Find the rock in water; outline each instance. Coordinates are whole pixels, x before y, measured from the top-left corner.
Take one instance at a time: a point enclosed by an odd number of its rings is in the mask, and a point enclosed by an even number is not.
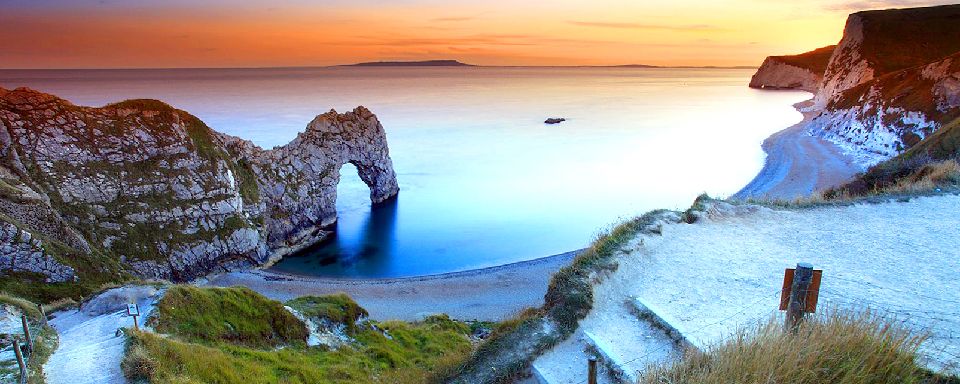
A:
[[[54,96],[24,88],[10,91],[0,88],[0,214],[0,274],[41,277],[49,281],[65,281],[91,273],[112,275],[126,271],[141,277],[187,280],[221,269],[259,265],[322,240],[329,232],[322,229],[336,220],[336,189],[341,165],[352,162],[371,191],[371,201],[377,204],[398,194],[398,187],[382,126],[374,114],[362,106],[343,114],[332,111],[318,116],[289,144],[266,151],[248,141],[213,131],[196,117],[156,100],[131,100],[96,108],[77,106]]]
[[[544,121],[545,124],[557,124],[566,121],[566,119],[564,118],[549,118]]]

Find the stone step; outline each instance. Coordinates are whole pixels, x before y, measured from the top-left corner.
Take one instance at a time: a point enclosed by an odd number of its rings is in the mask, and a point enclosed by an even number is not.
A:
[[[605,340],[590,332],[586,331],[584,332],[587,342],[595,348],[600,355],[601,359],[610,363],[606,366],[613,368],[617,375],[619,375],[623,382],[633,383],[637,383],[637,375],[635,371],[629,368],[628,363],[614,353],[613,354],[614,347]],[[597,363],[602,364],[603,360]]]
[[[692,343],[688,337],[674,325],[680,323],[671,317],[671,316],[660,310],[655,306],[639,297],[635,297],[632,303],[636,309],[640,318],[660,329],[673,341],[680,350],[695,349],[699,349],[696,345]]]

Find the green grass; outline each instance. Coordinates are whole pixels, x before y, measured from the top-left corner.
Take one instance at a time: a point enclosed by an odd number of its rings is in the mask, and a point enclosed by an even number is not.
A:
[[[647,384],[669,383],[673,384],[780,383],[810,384],[829,383],[844,384],[879,383],[923,383],[932,382],[930,374],[918,365],[917,349],[925,338],[913,335],[894,321],[877,317],[869,313],[853,313],[831,312],[826,315],[813,316],[801,326],[796,334],[782,331],[782,322],[773,320],[755,329],[741,331],[724,344],[710,348],[704,353],[691,351],[681,360],[665,366],[653,367],[642,376],[640,383]]]
[[[226,342],[253,348],[271,348],[291,344],[303,344],[307,337],[307,328],[278,302],[270,300],[245,287],[225,288],[199,288],[191,286],[172,286],[158,303],[155,317],[151,320],[157,332],[175,335],[187,341],[212,343],[219,342]]]
[[[345,324],[351,332],[356,330],[356,325],[357,321],[368,316],[368,312],[354,301],[346,293],[337,293],[337,294],[321,296],[303,296],[289,301],[285,304],[295,309],[305,316],[317,319],[323,319],[335,323]]]
[[[446,376],[469,356],[473,348],[468,336],[471,327],[446,316],[432,316],[418,323],[364,321],[351,334],[352,342],[335,350],[319,347],[307,347],[302,341],[265,349],[251,346],[249,342],[237,343],[236,338],[210,319],[206,310],[210,308],[220,316],[235,320],[240,314],[250,323],[272,323],[276,316],[272,310],[254,312],[247,306],[280,307],[280,303],[266,299],[245,289],[203,289],[188,287],[173,287],[166,295],[189,292],[192,298],[166,302],[178,308],[176,318],[195,325],[186,332],[173,332],[169,338],[150,333],[130,332],[126,355],[121,367],[128,378],[160,383],[426,383]],[[297,301],[305,311],[314,311],[313,315],[336,315],[348,320],[367,312],[348,297],[335,295],[329,297],[311,298]],[[209,333],[201,338],[196,335],[201,329]],[[198,293],[204,294],[202,299],[195,299]]]
[[[954,158],[960,156],[960,118],[957,118],[945,124],[935,132],[914,146],[910,148],[898,157],[902,159],[908,159],[918,157],[928,156],[932,159],[940,160]]]

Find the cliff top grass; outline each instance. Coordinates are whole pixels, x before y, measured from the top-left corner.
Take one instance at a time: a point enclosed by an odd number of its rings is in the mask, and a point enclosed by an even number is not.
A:
[[[171,287],[157,305],[156,316],[150,320],[158,332],[172,334],[186,341],[205,343],[229,343],[254,348],[271,348],[291,344],[304,344],[308,334],[306,327],[278,302],[270,300],[245,287],[223,288],[201,288],[179,285]]]
[[[247,313],[247,321],[268,323],[274,318],[273,309],[278,307],[285,312],[280,303],[262,297],[245,289],[203,289],[191,287],[173,287],[166,295],[177,294],[177,299],[159,305],[175,305],[183,315],[177,318],[196,323],[195,318],[204,317],[203,326],[191,328],[189,332],[178,331],[167,337],[145,332],[131,332],[122,368],[128,378],[156,383],[376,383],[428,383],[447,375],[450,370],[459,365],[469,356],[473,348],[469,337],[470,327],[445,316],[431,316],[421,322],[411,323],[396,321],[377,322],[365,321],[351,335],[353,342],[334,350],[323,347],[308,347],[303,343],[294,343],[266,349],[235,342],[236,338],[213,321],[206,321],[208,308],[234,308],[242,300],[244,309],[219,312]],[[305,310],[317,315],[328,315],[349,320],[366,311],[344,294],[295,300]],[[272,308],[268,311],[251,311],[246,304]],[[195,334],[202,329],[209,330],[212,334],[200,337]],[[187,293],[194,297],[200,292],[202,299],[181,299]]]
[[[832,45],[795,55],[771,56],[771,58],[776,59],[784,63],[798,67],[807,69],[817,74],[823,74],[826,70],[830,58],[836,45]]]
[[[714,347],[705,352],[688,352],[684,359],[669,365],[651,368],[640,379],[641,384],[670,383],[678,384],[763,383],[834,383],[841,384],[878,383],[932,383],[938,381],[918,365],[917,349],[923,340],[923,336],[915,336],[895,322],[866,313],[857,314],[834,312],[827,315],[818,315],[803,323],[796,333],[784,332],[780,323],[773,320],[752,330],[742,330],[725,343]]]
[[[947,56],[960,51],[960,5],[944,5],[931,7],[866,11],[855,13],[864,20],[862,52],[875,69],[875,76],[936,61]]]

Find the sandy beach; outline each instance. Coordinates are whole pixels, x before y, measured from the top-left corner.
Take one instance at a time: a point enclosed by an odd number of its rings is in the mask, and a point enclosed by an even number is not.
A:
[[[527,261],[476,270],[407,278],[385,279],[364,279],[318,278],[277,273],[263,270],[230,272],[212,277],[199,285],[227,287],[232,286],[245,286],[273,299],[283,301],[306,295],[317,295],[345,292],[370,312],[370,318],[380,320],[395,319],[413,321],[422,319],[425,315],[445,313],[456,319],[497,321],[509,318],[526,308],[540,306],[553,273],[570,263],[579,250],[558,255]]]
[[[805,112],[803,121],[772,135],[764,141],[762,146],[767,155],[764,167],[752,181],[731,198],[738,199],[746,199],[752,197],[782,199],[789,200],[809,195],[814,192],[842,184],[862,170],[834,144],[821,138],[812,136],[807,133],[806,126],[814,114]]]

